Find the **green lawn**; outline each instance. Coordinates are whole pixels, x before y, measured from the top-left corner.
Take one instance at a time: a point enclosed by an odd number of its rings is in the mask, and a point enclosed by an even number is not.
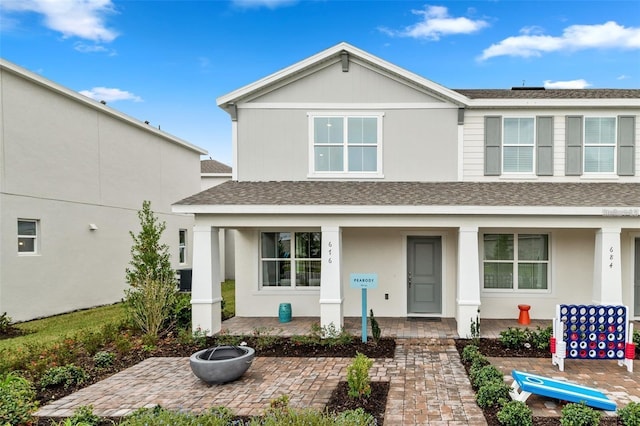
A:
[[[223,317],[227,318],[235,316],[235,281],[231,280],[228,280],[222,283],[222,287],[221,294],[225,304],[224,312],[223,313]]]
[[[27,332],[28,334],[15,338],[0,340],[0,351],[4,349],[12,349],[32,343],[37,343],[44,346],[48,343],[52,343],[58,341],[67,336],[73,335],[82,330],[99,330],[104,324],[111,323],[118,323],[125,319],[125,312],[122,304],[115,304],[45,318],[17,324],[17,327]]]

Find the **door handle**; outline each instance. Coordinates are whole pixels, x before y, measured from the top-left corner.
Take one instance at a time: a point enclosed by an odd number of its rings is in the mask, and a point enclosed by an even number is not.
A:
[[[412,283],[412,274],[410,271],[408,274],[408,286],[411,287]]]

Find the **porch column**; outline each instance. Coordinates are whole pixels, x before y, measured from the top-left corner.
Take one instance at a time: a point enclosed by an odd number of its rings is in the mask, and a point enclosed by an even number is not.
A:
[[[320,321],[322,327],[332,324],[340,330],[343,325],[343,299],[341,261],[341,231],[340,227],[327,227],[323,226],[321,229],[322,233],[321,272],[320,303]]]
[[[622,304],[622,284],[621,261],[621,245],[620,240],[621,228],[602,228],[597,231],[595,240],[594,263],[593,302],[596,304]]]
[[[480,306],[480,279],[478,235],[478,227],[460,227],[458,233],[457,279],[457,309],[456,316],[458,337],[464,338],[471,337],[471,321],[475,322],[479,316],[478,310]]]
[[[219,267],[220,263],[219,236],[219,229],[208,226],[201,226],[195,225],[193,232],[193,261],[192,284],[192,329],[205,331],[209,335],[217,333],[221,330],[221,284]]]

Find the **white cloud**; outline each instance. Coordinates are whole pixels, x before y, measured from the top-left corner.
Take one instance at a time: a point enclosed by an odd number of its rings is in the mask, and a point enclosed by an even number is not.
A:
[[[252,8],[256,8],[265,7],[269,9],[275,9],[279,7],[284,7],[292,5],[298,2],[295,0],[232,0],[233,4],[238,7],[247,9]]]
[[[87,44],[80,42],[76,42],[74,45],[74,49],[82,53],[107,53],[111,56],[116,56],[116,50],[108,48],[103,45],[99,44]]]
[[[379,28],[380,31],[391,36],[397,36],[417,38],[437,41],[443,36],[458,34],[469,34],[474,33],[490,25],[485,20],[474,20],[464,17],[450,17],[447,7],[441,6],[427,6],[422,10],[412,10],[412,13],[421,17],[421,21],[400,31],[396,31],[385,28]]]
[[[43,15],[45,26],[51,29],[62,33],[64,37],[77,37],[98,42],[111,42],[118,36],[117,32],[106,27],[105,16],[115,12],[111,0],[3,0],[1,4],[4,11],[13,12],[31,12]]]
[[[85,90],[78,92],[83,95],[98,101],[112,102],[124,100],[128,100],[136,102],[143,102],[142,98],[132,93],[115,88],[95,87],[89,90]]]
[[[582,89],[593,86],[584,79],[576,79],[578,80],[562,81],[556,81],[554,82],[550,80],[544,80],[544,87],[548,89]]]
[[[617,80],[623,80],[630,79],[631,77],[627,75],[623,74],[619,76],[618,75]]]
[[[612,21],[603,24],[591,25],[573,25],[565,28],[561,36],[544,35],[536,32],[532,34],[529,27],[521,30],[521,35],[509,37],[485,49],[479,59],[484,60],[498,56],[538,57],[545,53],[565,50],[570,51],[600,48],[640,49],[640,27],[624,27]]]

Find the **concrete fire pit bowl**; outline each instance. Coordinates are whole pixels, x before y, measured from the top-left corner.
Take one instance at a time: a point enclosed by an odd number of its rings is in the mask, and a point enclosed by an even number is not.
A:
[[[196,377],[210,385],[215,384],[221,384],[233,381],[242,376],[250,366],[255,356],[255,350],[247,346],[218,346],[199,351],[191,355],[190,360],[190,364],[192,371]]]

